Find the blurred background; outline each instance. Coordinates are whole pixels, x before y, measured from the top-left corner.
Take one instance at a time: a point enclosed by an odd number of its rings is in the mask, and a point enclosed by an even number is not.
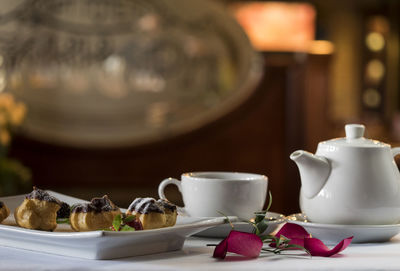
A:
[[[157,186],[165,177],[179,177],[181,173],[193,171],[234,171],[260,173],[268,176],[273,199],[271,210],[287,214],[297,212],[300,181],[296,166],[288,157],[297,148],[315,152],[318,142],[343,135],[345,123],[361,123],[366,125],[366,136],[400,146],[400,46],[400,2],[395,0],[236,1],[228,0],[195,1],[149,2],[144,4],[139,1],[101,1],[97,3],[68,1],[21,1],[1,1],[0,30],[2,37],[0,43],[0,92],[13,94],[14,111],[18,107],[23,120],[5,125],[12,135],[12,140],[1,139],[4,161],[11,174],[0,174],[2,195],[29,191],[32,185],[87,199],[106,194],[120,206],[127,206],[136,196],[157,196]],[[175,188],[171,187],[166,193],[177,202],[182,202]],[[103,70],[98,70],[93,59],[101,60]],[[86,89],[102,90],[97,95]],[[173,3],[178,11],[174,13]]]

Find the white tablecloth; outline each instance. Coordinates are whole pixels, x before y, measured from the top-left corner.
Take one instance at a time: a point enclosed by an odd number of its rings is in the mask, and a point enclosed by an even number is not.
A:
[[[160,254],[112,260],[90,260],[52,255],[17,249],[0,247],[0,270],[16,270],[20,271],[27,270],[31,271],[50,270],[133,270],[188,270],[192,271],[199,270],[250,270],[254,271],[259,270],[400,270],[400,234],[393,238],[391,242],[372,244],[353,244],[340,254],[330,258],[288,255],[265,254],[257,259],[245,260],[241,257],[231,255],[225,260],[217,260],[212,257],[213,247],[207,247],[206,243],[217,243],[219,240],[212,239],[190,238],[186,241],[183,250]]]

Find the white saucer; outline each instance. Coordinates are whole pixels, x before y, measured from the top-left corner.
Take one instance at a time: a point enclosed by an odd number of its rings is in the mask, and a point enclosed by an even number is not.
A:
[[[309,222],[304,214],[298,213],[300,214],[294,214],[287,217],[288,222],[303,226],[312,236],[321,240],[329,244],[336,244],[345,238],[352,236],[354,236],[352,242],[353,243],[383,242],[389,241],[394,236],[400,233],[400,224],[380,225],[348,225],[328,224],[324,224]]]
[[[229,224],[225,224],[210,228],[195,234],[195,236],[205,237],[220,238],[226,238],[229,233],[232,229],[231,225]],[[266,217],[268,221],[268,225],[267,229],[262,234],[268,234],[272,232],[277,228],[279,224],[286,222],[284,215],[278,213],[272,212],[267,212]],[[247,232],[251,233],[255,227],[246,222],[233,222],[234,230],[240,231]]]

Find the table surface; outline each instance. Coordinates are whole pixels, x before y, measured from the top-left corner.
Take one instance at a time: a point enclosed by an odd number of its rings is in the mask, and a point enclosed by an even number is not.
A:
[[[213,247],[207,247],[206,244],[218,243],[218,239],[208,239],[192,237],[186,240],[183,250],[159,254],[111,260],[90,260],[53,255],[5,247],[0,247],[0,270],[16,270],[20,271],[27,270],[133,270],[188,270],[192,271],[199,270],[270,270],[400,270],[400,233],[387,243],[365,244],[352,244],[340,254],[330,258],[316,257],[310,257],[305,254],[285,255],[264,254],[256,259],[247,259],[231,254],[224,260],[217,260],[212,257]]]

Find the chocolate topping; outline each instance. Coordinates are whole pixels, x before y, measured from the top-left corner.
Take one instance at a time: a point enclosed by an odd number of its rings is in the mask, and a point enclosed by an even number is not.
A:
[[[113,203],[109,200],[107,195],[106,195],[101,198],[93,198],[90,203],[83,203],[74,205],[71,212],[77,213],[81,212],[85,213],[90,212],[97,212],[95,213],[114,211],[118,210],[118,207]]]
[[[93,211],[95,211],[93,207],[92,207],[90,203],[79,203],[81,204],[76,204],[72,206],[71,214],[72,213],[85,213]]]
[[[177,208],[176,207],[176,206],[167,200],[163,199],[160,199],[156,202],[160,205],[165,209],[167,209],[171,211],[171,212],[175,212]]]
[[[58,204],[61,206],[62,204],[63,203],[56,198],[52,196],[47,192],[43,190],[33,187],[33,191],[27,195],[26,194],[26,199],[34,199],[41,200],[49,202],[53,202]]]
[[[1,209],[4,205],[4,204],[1,200],[0,202],[0,207]]]
[[[93,205],[96,210],[105,211],[111,211],[119,209],[108,199],[107,195],[106,195],[101,198],[94,198],[91,200],[91,204]]]
[[[61,207],[57,212],[57,218],[69,218],[71,210],[71,208],[67,203],[63,202],[62,201]]]
[[[151,212],[164,213],[163,208],[163,207],[158,204],[157,203],[154,198],[136,198],[130,205],[128,208],[128,211],[132,212],[134,211],[143,214],[147,214]]]
[[[82,212],[84,213],[92,211],[94,211],[94,208],[89,204],[91,203],[81,203],[77,204],[74,204],[71,208],[71,213],[78,213]]]

